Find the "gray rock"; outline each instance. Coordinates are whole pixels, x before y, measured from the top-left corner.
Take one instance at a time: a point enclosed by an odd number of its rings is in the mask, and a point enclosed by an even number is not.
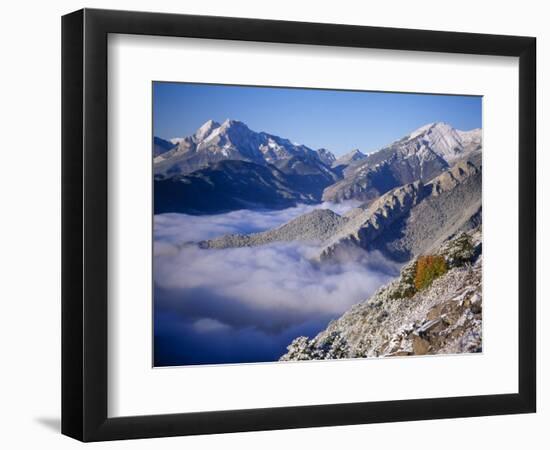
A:
[[[262,245],[280,241],[290,241],[321,242],[326,240],[346,223],[348,219],[339,215],[328,209],[318,209],[298,217],[291,221],[275,229],[263,232],[246,235],[226,235],[212,240],[204,241],[199,244],[202,248],[211,248],[246,247]]]

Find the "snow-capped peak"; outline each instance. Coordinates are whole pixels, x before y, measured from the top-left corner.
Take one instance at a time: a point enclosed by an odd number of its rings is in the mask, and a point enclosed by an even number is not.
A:
[[[232,119],[227,119],[221,124],[221,128],[227,129],[228,128],[236,126],[240,126],[246,128],[248,128],[246,124],[238,120]]]
[[[195,133],[194,135],[196,140],[200,142],[206,138],[210,135],[212,131],[220,127],[220,124],[212,120],[209,120],[203,124]]]
[[[437,130],[444,133],[448,132],[453,129],[448,123],[442,122],[433,122],[425,125],[415,130],[408,136],[408,140],[414,139],[430,131]]]
[[[419,140],[418,146],[429,148],[448,162],[451,162],[465,153],[474,149],[472,144],[480,143],[480,131],[472,130],[468,132],[457,130],[447,123],[443,122],[434,122],[423,126],[414,131],[407,137],[407,141],[412,143]]]
[[[366,155],[356,148],[345,154],[337,158],[333,163],[333,167],[335,167],[339,165],[347,165],[356,161],[366,158]]]

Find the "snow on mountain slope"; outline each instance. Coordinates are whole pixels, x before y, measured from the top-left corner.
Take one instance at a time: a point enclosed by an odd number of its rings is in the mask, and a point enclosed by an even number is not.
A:
[[[165,153],[169,151],[175,147],[174,143],[170,141],[167,141],[158,137],[154,137],[153,144],[153,157],[156,157]]]
[[[334,155],[326,149],[314,150],[304,145],[296,144],[287,139],[264,132],[256,132],[240,121],[228,119],[221,124],[212,120],[206,121],[193,135],[182,138],[175,138],[171,140],[178,145],[175,149],[154,158],[155,174],[161,176],[172,176],[178,174],[187,174],[199,169],[206,167],[210,164],[224,160],[240,160],[252,162],[259,164],[270,164],[292,158],[297,158],[307,161],[315,161],[329,168],[335,159]]]
[[[439,122],[426,125],[413,132],[409,137],[407,141],[419,141],[425,146],[429,148],[450,163],[462,156],[470,150],[466,147],[476,140],[479,145],[481,142],[479,129],[466,132],[460,131],[455,129],[447,123]]]
[[[458,130],[443,122],[437,122],[428,124],[386,147],[369,154],[364,158],[349,164],[343,172],[344,178],[326,189],[322,200],[336,202],[349,199],[357,199],[363,201],[372,201],[389,190],[407,183],[419,180],[425,182],[433,178],[456,162],[482,147],[481,129],[466,131]]]
[[[199,128],[194,135],[197,141],[201,141],[208,137],[212,132],[220,127],[220,124],[212,120],[209,120]]]

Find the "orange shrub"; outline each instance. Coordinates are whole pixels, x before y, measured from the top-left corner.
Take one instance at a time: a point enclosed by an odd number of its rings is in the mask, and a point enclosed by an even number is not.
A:
[[[426,255],[418,258],[414,283],[417,290],[420,290],[429,286],[435,279],[447,272],[447,265],[443,256],[437,255]]]

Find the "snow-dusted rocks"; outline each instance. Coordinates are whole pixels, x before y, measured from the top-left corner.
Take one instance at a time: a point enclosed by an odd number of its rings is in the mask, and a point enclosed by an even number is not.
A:
[[[444,243],[435,254],[445,256],[449,268],[447,272],[435,280],[427,288],[417,291],[411,285],[411,273],[414,277],[416,259],[404,267],[399,278],[378,290],[373,296],[362,303],[356,305],[338,319],[330,323],[327,328],[312,339],[302,336],[295,339],[288,347],[288,352],[279,359],[284,361],[354,358],[359,357],[383,357],[417,355],[474,352],[480,352],[482,348],[482,298],[481,279],[482,273],[481,232],[479,228],[467,233],[463,233]]]

